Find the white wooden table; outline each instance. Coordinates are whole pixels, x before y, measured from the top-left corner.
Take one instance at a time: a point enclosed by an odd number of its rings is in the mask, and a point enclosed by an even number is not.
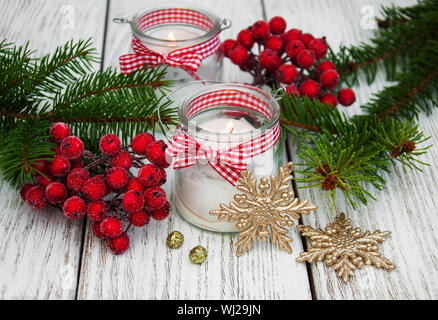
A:
[[[101,241],[92,235],[88,221],[69,222],[58,212],[51,210],[38,213],[28,208],[20,198],[18,192],[5,183],[0,183],[0,299],[291,299],[438,299],[438,192],[436,186],[438,171],[435,166],[426,167],[423,174],[416,172],[405,173],[398,165],[386,176],[388,183],[384,190],[377,194],[378,201],[354,211],[347,201],[339,197],[334,213],[330,213],[328,201],[320,191],[313,189],[299,191],[299,197],[308,199],[320,207],[315,213],[303,219],[303,223],[322,228],[340,212],[346,212],[355,224],[365,229],[392,230],[392,237],[383,244],[382,253],[398,266],[392,273],[364,266],[348,284],[336,278],[335,273],[321,263],[309,266],[294,261],[303,248],[303,240],[295,228],[290,232],[294,240],[292,256],[268,244],[257,244],[251,252],[238,259],[234,253],[237,235],[220,235],[202,231],[190,225],[174,214],[164,222],[152,222],[145,228],[135,230],[132,234],[132,246],[125,255],[113,256]],[[160,0],[138,1],[106,0],[0,0],[0,37],[20,43],[30,40],[30,47],[46,53],[68,40],[92,38],[102,57],[102,65],[96,65],[96,69],[116,65],[118,56],[127,51],[130,31],[128,26],[113,23],[111,19]],[[336,49],[340,43],[353,44],[365,41],[372,35],[372,31],[363,27],[365,10],[371,8],[378,14],[380,4],[391,4],[389,0],[226,0],[197,1],[213,9],[219,16],[231,19],[234,25],[223,34],[223,39],[236,36],[238,31],[259,19],[268,19],[276,15],[285,16],[289,27],[296,27],[319,36],[326,35],[331,45]],[[367,101],[373,92],[384,86],[385,82],[381,76],[372,86],[363,85],[356,89],[358,101],[346,111],[352,114],[359,112],[359,105]],[[199,267],[188,262],[188,250],[199,243],[205,246],[209,253],[208,261]],[[186,240],[182,249],[170,251],[165,244],[165,237],[173,230],[181,230]],[[226,60],[223,80],[243,82],[251,79]],[[428,117],[420,116],[421,126],[426,135],[438,137],[437,124],[438,115]],[[438,157],[438,146],[434,146],[421,160],[431,163]],[[291,147],[288,158],[299,162]],[[412,0],[396,1],[402,5],[413,4]]]

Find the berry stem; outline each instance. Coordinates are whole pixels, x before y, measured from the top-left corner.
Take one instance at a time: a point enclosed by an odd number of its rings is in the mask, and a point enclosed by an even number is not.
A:
[[[93,167],[100,163],[105,162],[106,159],[104,158],[100,158],[96,160],[95,160],[84,168],[86,170],[88,170]]]

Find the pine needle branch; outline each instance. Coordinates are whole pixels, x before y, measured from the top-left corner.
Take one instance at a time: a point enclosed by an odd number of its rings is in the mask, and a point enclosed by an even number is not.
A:
[[[398,7],[394,6],[390,7],[383,7],[382,12],[385,18],[377,22],[385,26],[377,31],[375,37],[368,43],[362,43],[358,46],[352,46],[348,48],[343,45],[337,54],[330,50],[329,58],[333,60],[337,66],[344,81],[350,84],[358,83],[361,71],[365,76],[368,84],[372,83],[375,79],[377,72],[382,64],[386,73],[388,80],[394,80],[397,72],[405,72],[409,70],[411,65],[408,61],[414,58],[432,42],[436,43],[438,31],[438,21],[437,17],[438,0],[425,0],[412,7],[406,8]]]
[[[168,90],[171,81],[162,80],[166,71],[166,67],[146,68],[128,75],[120,74],[115,68],[109,68],[101,72],[92,72],[93,64],[99,61],[95,49],[91,47],[91,41],[71,41],[57,48],[54,53],[35,58],[27,46],[16,46],[5,41],[0,42],[0,135],[3,141],[0,157],[0,171],[7,180],[17,185],[31,178],[35,172],[30,165],[38,156],[49,156],[52,143],[47,142],[43,133],[47,133],[50,123],[61,121],[68,123],[72,129],[72,133],[83,140],[87,149],[96,150],[101,136],[110,132],[120,135],[124,143],[139,131],[155,130],[158,126],[163,130],[169,125],[176,123],[176,111],[171,107],[169,102],[163,103],[162,98]],[[20,147],[11,153],[13,143]]]

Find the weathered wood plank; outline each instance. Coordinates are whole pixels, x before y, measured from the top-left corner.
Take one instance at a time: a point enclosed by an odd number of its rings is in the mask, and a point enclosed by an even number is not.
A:
[[[146,228],[136,230],[131,234],[132,246],[128,252],[118,257],[113,256],[100,241],[91,234],[91,230],[87,228],[80,282],[79,299],[264,299],[310,299],[310,292],[305,265],[295,263],[292,256],[266,244],[257,244],[253,251],[238,259],[233,245],[237,240],[237,236],[224,235],[202,231],[186,222],[173,212],[167,221],[160,222],[152,221]],[[209,1],[201,2],[221,16],[226,17],[233,21],[233,28],[224,32],[223,37],[236,36],[237,32],[256,20],[262,18],[260,1]],[[105,65],[118,66],[118,56],[128,50],[130,31],[128,26],[115,25],[109,22],[105,59]],[[206,262],[200,266],[192,265],[187,258],[190,249],[199,244],[207,248],[209,256]],[[120,1],[111,1],[109,19],[126,13],[130,8],[141,7],[142,1],[132,1],[128,3]],[[173,230],[180,230],[185,236],[185,244],[179,250],[169,250],[165,244],[166,236]],[[225,61],[224,81],[249,81],[236,67]],[[303,249],[298,233],[293,231],[295,253]],[[168,170],[169,178],[165,186],[169,195],[172,179],[172,170]]]
[[[21,199],[18,192],[10,187],[7,183],[1,182],[0,187],[0,299],[74,299],[76,294],[78,271],[83,230],[83,222],[70,222],[60,212],[53,210],[45,210],[38,212],[29,208]],[[92,2],[83,0],[73,2],[69,1],[23,1],[1,0],[0,5],[2,12],[2,20],[0,24],[0,33],[2,38],[22,44],[29,40],[30,48],[37,49],[39,54],[51,52],[56,47],[71,39],[85,39],[92,37],[96,46],[102,49],[106,0],[101,0]]]
[[[377,194],[377,201],[371,201],[367,207],[361,206],[355,212],[345,198],[339,196],[333,213],[330,213],[330,202],[324,199],[325,194],[315,189],[299,189],[299,197],[308,199],[320,207],[316,214],[304,218],[304,223],[317,227],[323,227],[334,220],[335,215],[345,211],[354,224],[364,229],[392,230],[392,236],[383,244],[382,253],[397,265],[397,270],[389,272],[366,267],[356,272],[356,276],[347,285],[337,279],[332,269],[318,263],[311,266],[317,299],[436,299],[438,295],[438,272],[436,263],[438,243],[436,235],[438,228],[438,210],[436,180],[438,173],[436,167],[426,167],[424,174],[409,171],[406,175],[398,164],[390,174],[383,175],[387,181],[385,189]],[[360,41],[366,41],[372,34],[372,30],[362,29],[364,6],[370,6],[377,14],[380,4],[390,4],[392,1],[286,1],[265,1],[267,16],[281,15],[294,22],[293,26],[313,33],[317,36],[326,35],[330,44],[334,49],[342,42],[349,44],[356,44]],[[355,89],[359,100],[347,112],[351,114],[359,112],[359,105],[367,101],[371,94],[386,85],[381,76],[371,87],[364,84]],[[437,115],[428,118],[424,116],[420,117],[421,127],[426,135],[437,136]],[[422,160],[432,164],[438,153],[438,148],[434,146]],[[400,5],[409,5],[414,1],[396,1]],[[291,158],[300,162],[292,150]]]

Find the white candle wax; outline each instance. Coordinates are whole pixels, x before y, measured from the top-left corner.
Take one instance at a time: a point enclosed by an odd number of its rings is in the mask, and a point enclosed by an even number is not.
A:
[[[200,36],[202,31],[194,28],[190,29],[185,28],[180,26],[164,26],[162,27],[154,28],[147,32],[148,36],[158,39],[163,40],[169,40],[173,41],[182,40],[188,40],[196,38]],[[166,55],[175,50],[186,46],[176,43],[168,42],[166,46],[158,46],[151,44],[147,44],[148,48],[152,50]]]
[[[176,177],[176,183],[175,204],[178,211],[185,219],[194,224],[208,230],[220,232],[236,232],[235,223],[231,223],[224,221],[220,221],[215,217],[210,215],[209,212],[214,209],[219,209],[219,205],[222,203],[227,205],[234,200],[234,196],[238,190],[214,170],[208,163],[202,162],[191,167],[182,169]],[[204,122],[198,126],[208,131],[218,132],[227,134],[234,133],[243,133],[248,132],[248,136],[244,138],[242,142],[247,141],[251,139],[250,131],[256,129],[250,123],[243,118],[239,119],[221,118],[215,118]],[[245,159],[248,165],[248,170],[252,170],[256,177],[268,176],[277,170],[274,160],[273,147],[265,152],[252,158]],[[223,141],[212,146],[221,150],[225,150],[241,142],[227,143]]]

